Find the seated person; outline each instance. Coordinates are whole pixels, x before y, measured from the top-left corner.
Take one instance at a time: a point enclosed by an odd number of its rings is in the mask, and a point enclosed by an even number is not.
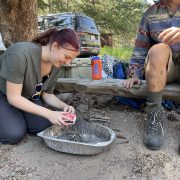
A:
[[[144,143],[148,148],[153,150],[157,150],[161,149],[164,141],[164,136],[165,132],[164,125],[164,118],[165,120],[163,109],[161,108],[162,94],[164,88],[167,83],[177,81],[175,82],[180,82],[180,18],[180,0],[161,0],[152,5],[144,12],[140,25],[136,40],[135,45],[134,51],[130,62],[130,66],[131,78],[125,81],[124,87],[131,88],[135,83],[140,84],[140,79],[143,79],[144,71],[145,68],[145,77],[147,85],[147,101],[148,99],[147,111],[148,115],[144,134]]]

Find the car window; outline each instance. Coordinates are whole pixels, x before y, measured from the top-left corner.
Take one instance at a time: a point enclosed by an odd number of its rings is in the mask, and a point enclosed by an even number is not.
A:
[[[59,28],[67,28],[65,27],[74,29],[75,25],[75,21],[73,17],[69,16],[60,16],[62,17],[58,17],[54,20],[53,20],[51,24],[53,24],[51,25]]]
[[[78,16],[78,20],[80,24],[81,27],[83,28],[87,28],[90,29],[88,28],[92,29],[96,29],[96,27],[94,21],[88,18],[80,16]]]
[[[38,26],[40,27],[37,27],[41,30],[46,30],[50,28],[51,21],[52,22],[55,18],[52,16],[47,16],[45,17],[40,18],[42,17],[40,17],[38,21]]]
[[[91,19],[83,16],[77,16],[77,27],[76,25],[77,30],[80,30],[94,33],[98,34],[99,33],[96,27],[94,20]]]

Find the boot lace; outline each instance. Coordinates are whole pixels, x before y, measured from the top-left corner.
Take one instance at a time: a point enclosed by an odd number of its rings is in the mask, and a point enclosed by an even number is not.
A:
[[[162,133],[164,137],[164,132],[162,124],[162,121],[161,123],[163,116],[163,110],[160,108],[156,108],[151,112],[150,113],[150,119],[149,123],[154,126],[151,126],[152,130],[155,131],[157,130],[158,126],[158,124],[162,132]]]

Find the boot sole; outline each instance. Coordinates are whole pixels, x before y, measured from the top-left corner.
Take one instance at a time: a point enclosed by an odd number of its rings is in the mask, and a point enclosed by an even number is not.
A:
[[[149,146],[145,144],[146,147],[151,150],[161,150],[162,149],[162,145],[161,147],[155,147]]]

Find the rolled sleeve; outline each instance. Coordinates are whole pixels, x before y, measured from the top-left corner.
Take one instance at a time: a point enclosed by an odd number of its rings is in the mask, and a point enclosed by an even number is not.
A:
[[[2,60],[2,64],[0,74],[1,78],[2,77],[8,81],[13,83],[22,84],[23,84],[25,71],[26,69],[26,65],[25,61],[21,59],[16,55],[7,55],[5,56],[4,56]]]

